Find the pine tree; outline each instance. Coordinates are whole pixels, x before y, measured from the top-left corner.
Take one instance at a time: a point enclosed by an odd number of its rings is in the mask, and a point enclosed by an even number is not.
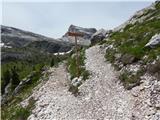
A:
[[[12,74],[11,79],[12,77],[12,89],[14,89],[20,82],[19,75],[18,75],[16,67],[14,66],[11,70]]]
[[[6,70],[3,75],[3,77],[2,81],[3,79],[1,89],[3,91],[1,91],[3,95],[6,85],[7,86],[10,81],[11,77],[11,74],[9,70]]]
[[[53,67],[55,64],[55,59],[53,58],[52,57],[50,66]]]

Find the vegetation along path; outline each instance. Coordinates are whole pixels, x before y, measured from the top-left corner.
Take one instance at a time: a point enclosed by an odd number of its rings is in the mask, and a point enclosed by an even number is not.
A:
[[[68,74],[65,67],[64,63],[57,68],[51,68],[52,73],[47,82],[38,90],[34,92],[32,96],[37,100],[35,104],[35,108],[32,112],[28,119],[31,120],[131,120],[132,118],[132,113],[131,113],[133,106],[134,101],[132,96],[129,92],[125,91],[117,78],[117,73],[113,69],[110,64],[106,62],[104,57],[105,51],[104,49],[98,46],[94,46],[86,50],[86,59],[85,61],[86,69],[91,72],[90,78],[80,86],[79,89],[80,94],[76,97],[68,91]]]

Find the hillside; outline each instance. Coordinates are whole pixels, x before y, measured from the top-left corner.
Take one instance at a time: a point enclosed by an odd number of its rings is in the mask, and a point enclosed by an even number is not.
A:
[[[160,45],[160,36],[159,38],[160,30],[160,3],[156,2],[149,7],[137,12],[133,17],[124,24],[120,26],[117,30],[109,35],[109,37],[104,40],[106,46],[106,58],[119,70],[121,70],[122,76],[121,74],[121,79],[126,87],[127,89],[131,89],[132,87],[140,84],[140,78],[143,74],[148,73],[155,75],[159,80],[160,78],[160,70],[158,66],[159,66],[160,58],[159,54],[160,50],[159,43]]]
[[[37,60],[36,66],[32,68],[33,72],[26,77],[22,76],[23,80],[15,85],[19,86],[12,91],[14,96],[8,98],[6,103],[3,105],[2,114],[2,119],[15,120],[19,119],[38,120],[62,120],[60,119],[69,120],[160,120],[160,1],[157,1],[148,7],[136,12],[130,19],[123,24],[112,30],[108,30],[103,29],[97,30],[93,28],[84,28],[72,25],[69,27],[68,31],[77,31],[86,35],[81,40],[86,42],[87,41],[91,42],[91,46],[83,46],[80,42],[79,49],[79,74],[77,74],[77,65],[75,52],[74,50],[68,54],[53,56],[51,56],[52,60],[43,61],[49,57],[44,53],[44,57],[41,62],[38,61],[39,57],[34,58]],[[65,42],[73,40],[66,34],[58,41]],[[14,71],[16,71],[12,65],[10,72],[12,73],[11,78],[17,80],[12,75],[18,76]],[[15,92],[21,88],[21,84],[25,84],[26,86],[15,94]],[[49,61],[51,67],[46,67]],[[24,68],[28,71],[30,65]],[[5,91],[8,88],[9,84],[5,86]],[[8,76],[4,78],[8,81]],[[21,64],[19,68],[22,68]]]
[[[57,62],[59,58],[55,57],[54,53],[64,52],[64,53],[69,51],[73,48],[73,44],[66,42],[62,41],[58,41],[55,39],[47,37],[27,31],[11,27],[1,25],[1,86],[2,100],[2,104],[8,101],[7,99],[10,99],[7,97],[11,97],[16,88],[20,83],[22,80],[26,85],[25,81],[32,79],[30,78],[36,79],[31,82],[32,83],[33,83],[38,80],[41,75],[42,71],[41,70],[44,66],[52,64],[50,63],[55,60]],[[15,78],[15,81],[11,80]]]
[[[55,39],[44,36],[34,33],[11,27],[1,25],[1,31],[2,43],[5,44],[1,47],[10,46],[12,48],[18,48],[29,47],[27,46],[32,47],[39,50],[46,51],[50,53],[59,52],[57,51],[61,52],[68,51],[70,48],[69,44],[65,42],[59,41],[58,41]],[[44,46],[40,45],[43,44],[43,45]],[[44,44],[48,44],[46,45],[44,45]],[[56,46],[58,47],[53,47]]]
[[[65,52],[69,51],[71,49],[72,45],[66,42],[58,41],[55,39],[46,37],[41,35],[26,31],[11,27],[3,26],[2,24],[1,29],[1,36],[2,58],[2,63],[7,61],[7,62],[11,60],[18,59],[22,60],[32,56],[31,54],[35,52],[36,51],[40,53],[50,53]]]

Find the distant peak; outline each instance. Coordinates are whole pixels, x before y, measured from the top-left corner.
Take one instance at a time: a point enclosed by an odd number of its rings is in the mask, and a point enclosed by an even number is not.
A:
[[[97,31],[95,28],[86,28],[78,26],[71,24],[68,29],[68,32],[83,32],[81,33],[85,32],[94,33]]]

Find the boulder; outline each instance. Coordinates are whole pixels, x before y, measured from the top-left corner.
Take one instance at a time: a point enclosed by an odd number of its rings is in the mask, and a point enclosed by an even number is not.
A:
[[[83,34],[84,35],[83,38],[86,39],[90,39],[93,34],[97,31],[95,28],[85,28],[73,25],[69,25],[71,26],[69,27],[68,32],[78,32]]]
[[[153,75],[155,75],[159,80],[160,78],[160,60],[156,60],[158,61],[154,61],[153,63],[147,65],[147,72]]]
[[[146,47],[154,48],[159,45],[160,45],[160,34],[157,34],[153,36],[150,40],[145,46]]]
[[[121,58],[120,61],[125,65],[130,64],[136,61],[137,61],[136,57],[132,55],[128,54],[124,54]]]
[[[97,30],[94,28],[85,28],[73,25],[70,25],[67,32],[66,31],[65,35],[61,36],[63,37],[58,40],[62,41],[66,41],[71,43],[75,43],[75,38],[72,36],[68,36],[68,32],[76,32],[84,34],[83,35],[83,37],[78,37],[77,42],[79,45],[88,45],[86,46],[90,45],[90,41],[91,37]]]
[[[12,94],[13,95],[15,95],[20,92],[21,89],[25,87],[25,85],[30,84],[32,80],[32,77],[37,73],[34,71],[30,74],[19,83],[19,84],[14,90]]]
[[[109,32],[103,29],[101,29],[99,30],[95,33],[92,35],[91,39],[91,43],[92,45],[103,40],[106,36],[106,34]]]
[[[82,84],[82,79],[83,81],[82,77],[78,77],[80,78],[76,77],[72,80],[71,84],[76,87],[77,87]]]
[[[7,103],[8,97],[11,92],[11,83],[9,83],[5,88],[5,92],[4,93],[1,97],[1,105],[5,105],[3,104]]]

